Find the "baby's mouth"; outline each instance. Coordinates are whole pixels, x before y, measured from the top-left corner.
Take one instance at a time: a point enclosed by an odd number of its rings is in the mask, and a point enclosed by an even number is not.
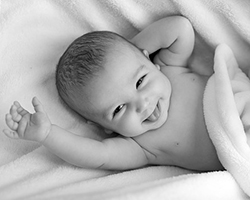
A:
[[[158,102],[154,110],[150,116],[145,120],[152,122],[153,122],[157,121],[160,116],[160,110],[158,104]]]

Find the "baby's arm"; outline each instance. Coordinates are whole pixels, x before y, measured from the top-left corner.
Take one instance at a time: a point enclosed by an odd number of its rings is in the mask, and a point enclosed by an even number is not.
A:
[[[150,54],[160,49],[161,49],[154,59],[154,62],[158,64],[177,66],[182,66],[186,67],[189,59],[192,53],[194,46],[194,31],[192,26],[188,19],[180,16],[173,16],[164,18],[151,24],[143,30],[132,39],[132,42],[139,48],[147,50]]]
[[[10,110],[10,113],[6,115],[6,123],[11,130],[4,129],[4,133],[11,138],[30,140],[39,142],[49,149],[53,153],[70,163],[82,167],[114,169],[128,169],[140,167],[147,164],[147,159],[143,150],[133,139],[120,137],[108,139],[102,141],[98,141],[76,135],[51,123],[44,110],[42,105],[37,98],[33,98],[32,103],[36,113],[32,114],[27,111],[17,102],[13,104]]]
[[[133,139],[129,138],[118,137],[107,139],[100,141],[82,137],[69,132],[57,126],[52,126],[51,132],[47,138],[43,145],[49,149],[55,154],[71,164],[81,167],[94,168],[98,168],[116,170],[123,170],[132,169],[144,166],[148,163],[145,152]]]

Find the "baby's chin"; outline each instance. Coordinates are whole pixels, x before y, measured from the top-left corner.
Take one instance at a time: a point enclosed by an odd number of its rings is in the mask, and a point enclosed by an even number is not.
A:
[[[141,135],[149,131],[158,129],[159,128],[164,124],[165,124],[166,120],[162,119],[160,119],[162,120],[157,123],[153,123],[150,121],[144,121],[142,124],[142,126],[140,130],[138,130],[127,132],[119,135],[122,135],[126,137],[136,137]]]
[[[135,132],[131,132],[122,134],[120,134],[126,137],[136,137],[141,135],[147,131],[133,131]]]
[[[141,135],[149,131],[152,131],[158,129],[162,126],[164,125],[167,120],[167,115],[166,117],[161,119],[161,121],[158,121],[158,122],[154,124],[151,122],[144,121],[142,125],[142,129],[139,131],[133,131],[128,133],[122,134],[123,136],[128,137],[136,137]]]
[[[160,119],[162,120],[157,123],[153,124],[150,123],[152,122],[143,122],[145,123],[144,126],[145,128],[144,133],[148,131],[156,130],[157,129],[164,125],[166,121],[166,119],[164,120],[165,119]]]
[[[162,113],[162,114],[159,118],[159,119],[155,121],[145,120],[142,124],[142,125],[144,129],[144,133],[148,131],[154,130],[159,128],[165,124],[167,120],[168,116],[168,112],[164,112],[166,113]]]

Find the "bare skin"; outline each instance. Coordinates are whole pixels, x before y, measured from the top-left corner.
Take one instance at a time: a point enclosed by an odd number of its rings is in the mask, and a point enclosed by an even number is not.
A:
[[[16,101],[6,116],[6,123],[11,130],[3,130],[7,137],[38,141],[55,154],[72,164],[82,167],[113,169],[132,169],[151,164],[172,165],[190,169],[204,171],[222,169],[211,140],[209,139],[204,120],[202,102],[204,90],[208,77],[199,75],[187,68],[189,59],[192,53],[194,42],[194,33],[190,24],[186,19],[179,17],[170,17],[156,22],[137,35],[132,41],[139,49],[148,49],[142,53],[130,45],[125,46],[115,45],[115,49],[108,57],[108,62],[102,75],[93,79],[88,87],[84,88],[84,92],[88,97],[89,101],[79,98],[74,106],[78,107],[80,112],[87,108],[94,114],[89,116],[89,120],[99,124],[109,131],[117,132],[121,136],[98,141],[78,136],[51,123],[41,104],[36,97],[32,102],[35,109],[35,114],[29,113]],[[148,54],[160,50],[156,56],[153,63],[148,59]]]
[[[176,69],[176,67],[168,67],[165,71],[162,66],[162,70],[166,73],[172,73],[170,80],[172,84],[173,91],[171,99],[172,105],[169,111],[169,118],[163,126],[156,130],[148,132],[134,139],[142,146],[146,148],[150,146],[150,153],[148,153],[149,162],[153,164],[169,164],[195,170],[213,170],[223,169],[217,157],[216,152],[207,132],[202,109],[202,100],[204,90],[208,77],[199,75],[192,73],[187,69],[182,68]]]

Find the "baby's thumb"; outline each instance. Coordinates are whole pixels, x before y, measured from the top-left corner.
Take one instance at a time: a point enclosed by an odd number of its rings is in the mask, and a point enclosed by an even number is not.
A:
[[[45,112],[43,107],[41,103],[38,99],[39,98],[35,97],[32,99],[32,103],[35,111],[38,112],[43,112],[44,113]]]

